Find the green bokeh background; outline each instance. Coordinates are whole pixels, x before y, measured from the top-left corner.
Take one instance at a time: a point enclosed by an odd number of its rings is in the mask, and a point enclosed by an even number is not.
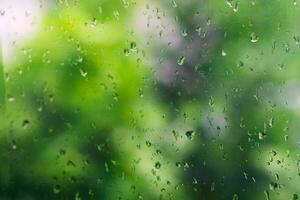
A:
[[[53,1],[44,15],[36,37],[15,48],[16,59],[7,63],[1,76],[1,115],[0,154],[0,199],[188,199],[297,199],[300,194],[299,147],[299,109],[288,102],[297,96],[297,90],[292,90],[293,96],[286,95],[290,85],[299,86],[299,45],[297,39],[300,31],[298,26],[299,8],[296,1],[269,0],[235,1],[204,0],[172,1],[87,0],[83,1]],[[133,23],[149,16],[173,24],[173,32],[181,42],[176,46],[172,46],[176,39],[168,38],[171,43],[166,45],[164,34],[169,31],[163,27],[156,30],[160,34],[144,35]],[[185,58],[182,66],[176,62],[181,55]],[[172,73],[162,77],[167,67],[171,68]],[[255,35],[257,42],[251,41]]]

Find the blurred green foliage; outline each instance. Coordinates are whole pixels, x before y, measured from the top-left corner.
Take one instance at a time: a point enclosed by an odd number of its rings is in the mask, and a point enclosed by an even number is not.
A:
[[[299,48],[297,20],[299,16],[299,6],[291,1],[274,0],[228,1],[144,1],[111,0],[58,1],[50,5],[35,38],[15,50],[16,59],[5,66],[0,87],[2,97],[5,93],[5,102],[1,103],[0,166],[0,199],[211,199],[297,199],[300,193],[299,176],[298,112],[289,103],[285,92],[290,84],[299,82],[298,56]],[[152,24],[160,33],[153,36],[140,35],[141,30],[133,25],[134,21]],[[171,30],[157,24],[149,19],[157,19],[174,25],[171,31],[177,34],[178,38],[169,38],[165,46],[163,35]]]

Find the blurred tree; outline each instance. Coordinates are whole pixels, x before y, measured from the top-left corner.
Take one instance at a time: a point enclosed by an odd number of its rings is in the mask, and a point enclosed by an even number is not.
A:
[[[150,2],[122,0],[99,1],[66,1],[56,0],[50,7],[35,39],[16,49],[16,58],[0,80],[0,95],[5,93],[5,111],[1,122],[0,149],[0,199],[297,199],[299,178],[299,159],[297,143],[297,113],[277,97],[282,95],[283,88],[290,79],[299,81],[297,64],[298,60],[297,31],[298,8],[289,2],[279,0],[262,2],[254,1],[160,1]],[[154,26],[156,35],[140,35],[131,22],[136,20],[146,24],[147,30]],[[174,33],[176,37],[163,37],[168,33]],[[173,27],[164,26],[165,22]],[[145,15],[147,21],[141,20]]]

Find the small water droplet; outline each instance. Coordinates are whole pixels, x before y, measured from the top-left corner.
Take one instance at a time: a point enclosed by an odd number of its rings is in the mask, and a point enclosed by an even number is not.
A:
[[[128,48],[124,48],[123,52],[125,56],[129,56],[130,54],[130,50]]]
[[[30,121],[26,119],[22,122],[22,126],[24,129],[28,128],[28,127],[30,123]]]
[[[172,5],[175,9],[177,6],[177,2],[176,4],[175,0],[172,0]]]
[[[71,160],[70,159],[67,163],[67,166],[70,166],[75,167],[76,166],[74,162]]]
[[[0,9],[0,15],[3,16],[5,15],[5,10]]]
[[[254,43],[258,42],[259,38],[256,33],[252,32],[250,35],[250,40],[253,44]]]
[[[18,149],[17,148],[17,144],[15,140],[12,140],[11,144],[11,148],[14,150]]]
[[[196,27],[196,31],[199,37],[200,35],[201,37],[202,30],[201,26],[200,28],[199,26],[197,29]]]
[[[31,12],[27,10],[25,10],[25,16],[28,17],[31,15]]]
[[[233,11],[236,12],[238,11],[238,3],[236,2],[233,7]]]
[[[236,194],[234,194],[232,198],[232,200],[239,200],[239,196]]]
[[[274,123],[274,119],[272,117],[269,121],[269,127],[272,128],[273,128]]]
[[[214,181],[211,185],[211,191],[215,191],[215,184]]]
[[[221,55],[224,57],[228,54],[222,49]]]
[[[270,200],[269,192],[266,190],[264,190],[264,192],[266,200]]]
[[[144,97],[144,93],[142,88],[139,88],[139,95],[142,99]]]
[[[189,140],[193,140],[196,134],[195,131],[191,130],[190,131],[186,131],[185,136],[186,134],[186,136]]]
[[[267,136],[267,134],[262,132],[257,133],[260,134],[258,136],[260,140],[264,140]]]
[[[119,20],[119,15],[120,15],[118,11],[114,11],[113,13],[113,17],[114,16],[116,20]]]
[[[82,63],[83,62],[83,58],[82,57],[78,57],[77,60],[77,62]]]
[[[186,29],[183,29],[181,33],[182,36],[185,37],[189,34],[187,32]]]
[[[244,62],[243,61],[239,61],[238,65],[239,67],[243,67],[244,66]]]
[[[132,52],[136,52],[137,50],[137,46],[135,42],[131,42],[130,45],[130,49]]]
[[[60,155],[65,155],[66,154],[66,150],[62,149],[60,149],[59,152]]]
[[[161,163],[157,161],[155,164],[155,168],[158,169],[162,168],[161,167]]]
[[[238,200],[239,199],[237,194],[234,194],[232,200]]]
[[[227,0],[226,2],[229,7],[232,7],[233,1],[234,0]]]
[[[206,25],[209,26],[210,26],[211,22],[211,19],[208,17],[206,20]]]
[[[9,96],[8,99],[9,102],[12,102],[16,99],[12,96]]]
[[[151,145],[152,145],[150,141],[146,141],[146,145],[147,147],[151,147]]]
[[[57,185],[54,186],[53,189],[54,194],[56,194],[60,193],[61,189],[61,186],[57,184]]]
[[[300,199],[298,198],[300,197],[296,194],[293,194],[293,198],[291,199],[296,200]]]
[[[80,68],[79,71],[80,69],[80,73],[82,77],[86,77],[87,75],[87,71],[84,70]]]
[[[185,58],[184,56],[180,56],[177,61],[178,65],[182,66],[184,64]]]
[[[295,42],[296,45],[299,45],[300,41],[300,37],[298,36],[294,36],[293,38]]]
[[[294,0],[293,3],[294,6],[297,6],[297,0]]]
[[[39,111],[37,112],[42,112],[43,108],[41,105],[40,108],[39,106],[37,110]]]
[[[271,182],[269,185],[270,190],[274,190],[278,188],[278,184],[274,182]]]

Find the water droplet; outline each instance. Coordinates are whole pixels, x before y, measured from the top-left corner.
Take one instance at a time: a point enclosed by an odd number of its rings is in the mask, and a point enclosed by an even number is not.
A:
[[[232,200],[238,200],[239,199],[237,194],[234,194]]]
[[[78,57],[77,60],[77,62],[82,63],[83,62],[83,58],[82,57]]]
[[[71,160],[70,159],[67,163],[67,166],[70,166],[75,167],[76,166],[74,162]]]
[[[274,119],[272,117],[269,121],[269,127],[272,128],[273,128],[274,123]]]
[[[180,56],[177,61],[178,65],[182,66],[184,64],[185,58],[184,56]]]
[[[259,38],[253,31],[250,35],[250,40],[252,43],[256,43],[259,39]]]
[[[238,3],[236,2],[233,7],[233,11],[236,12],[238,11]]]
[[[152,145],[150,141],[146,141],[146,145],[147,147],[151,147],[151,145]]]
[[[82,77],[86,77],[87,75],[87,71],[84,70],[80,68],[79,71],[80,69],[80,73]]]
[[[195,131],[191,130],[192,131],[186,131],[185,136],[186,134],[186,136],[189,140],[193,140],[195,136],[196,132],[195,134]]]
[[[206,20],[206,25],[209,26],[210,26],[211,22],[211,19],[208,17]]]
[[[158,169],[162,168],[161,167],[161,163],[157,161],[155,164],[155,168]]]
[[[211,185],[211,191],[215,191],[215,184],[214,181]]]
[[[233,1],[234,0],[227,0],[226,2],[229,7],[232,7]]]
[[[181,33],[182,36],[185,37],[189,34],[187,32],[186,29],[183,29]]]
[[[5,10],[0,9],[0,15],[3,16],[5,15]]]
[[[239,67],[243,67],[244,66],[244,62],[243,61],[239,61],[238,65]]]
[[[52,102],[53,102],[54,98],[54,96],[55,95],[51,94],[49,96],[49,101]]]
[[[75,200],[81,200],[82,199],[79,192],[78,191],[75,195]]]
[[[221,55],[224,57],[228,54],[222,49]]]
[[[293,38],[295,42],[296,45],[299,45],[300,41],[300,37],[298,36],[294,36]]]
[[[266,200],[270,200],[269,192],[266,190],[264,190],[264,192]]]
[[[142,99],[144,97],[144,93],[142,88],[139,88],[139,95]]]
[[[177,2],[176,4],[175,0],[172,0],[172,5],[175,9],[177,6]]]
[[[54,194],[56,194],[60,193],[61,189],[61,186],[57,184],[57,185],[54,186],[53,189]]]
[[[130,54],[130,50],[128,48],[124,48],[124,50],[123,51],[125,56],[129,56]]]
[[[215,104],[215,100],[213,96],[210,96],[209,101],[208,103],[211,108],[213,108]]]
[[[22,122],[22,126],[24,129],[28,128],[28,127],[30,123],[30,121],[26,119]]]
[[[119,100],[119,96],[118,93],[114,92],[113,94],[113,98],[116,102],[117,101]]]
[[[12,96],[9,96],[8,99],[9,102],[12,102],[16,99]]]
[[[200,27],[196,28],[196,33],[197,31],[198,36],[201,36],[202,29],[203,28]]]
[[[11,144],[11,148],[14,150],[18,149],[17,148],[17,145],[15,140],[12,140]]]
[[[96,182],[98,183],[96,184],[100,184],[103,183],[103,178],[98,178]]]
[[[267,136],[267,134],[265,133],[259,132],[258,134],[260,135],[258,135],[260,140],[264,140]]]
[[[66,150],[62,149],[60,149],[59,152],[60,155],[65,155],[66,154]]]
[[[130,45],[130,49],[132,52],[136,52],[137,50],[137,46],[135,42],[131,42]]]
[[[300,197],[296,194],[293,194],[293,198],[291,199],[296,200],[300,199],[298,198]]]
[[[43,108],[41,105],[40,108],[39,106],[37,110],[39,111],[37,112],[42,112]]]
[[[271,182],[269,185],[270,190],[274,190],[278,188],[278,184],[274,182]]]
[[[129,2],[126,0],[122,0],[124,7],[124,8],[128,8],[129,6]]]
[[[31,15],[31,12],[27,10],[25,10],[25,16],[28,17]]]
[[[120,15],[118,11],[114,11],[113,13],[113,17],[114,16],[116,20],[119,20],[119,15]]]

